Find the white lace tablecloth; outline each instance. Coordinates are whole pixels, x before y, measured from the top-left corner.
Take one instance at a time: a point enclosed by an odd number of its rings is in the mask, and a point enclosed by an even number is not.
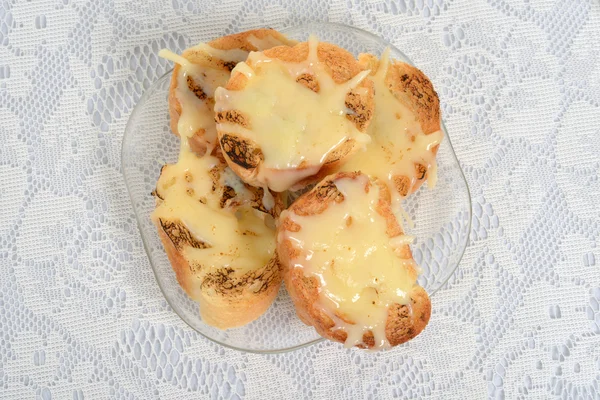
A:
[[[0,399],[210,398],[253,399],[313,398],[318,399],[457,398],[600,398],[600,24],[600,6],[597,0],[379,0],[368,2],[353,0],[301,1],[117,0],[0,0]],[[126,121],[142,92],[165,71],[167,63],[157,62],[156,51],[165,46],[177,51],[212,37],[260,26],[279,28],[315,20],[340,22],[366,29],[394,43],[431,77],[441,97],[443,115],[471,190],[474,210],[470,245],[453,279],[433,297],[432,321],[422,335],[397,350],[376,354],[345,350],[335,344],[325,343],[280,355],[246,354],[216,346],[187,327],[169,308],[157,285],[143,249],[121,173],[120,148]]]

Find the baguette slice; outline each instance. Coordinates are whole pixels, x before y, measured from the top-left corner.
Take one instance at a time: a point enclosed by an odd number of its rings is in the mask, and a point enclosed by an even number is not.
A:
[[[157,223],[158,233],[178,281],[181,286],[191,298],[199,303],[199,312],[204,322],[210,325],[223,330],[243,326],[255,320],[268,310],[278,293],[281,283],[280,266],[276,255],[269,259],[266,264],[241,274],[233,269],[227,267],[213,268],[202,263],[202,259],[194,259],[187,256],[185,249],[190,247],[197,248],[206,244],[194,238],[184,225],[173,225],[174,221],[167,221],[160,219]],[[203,271],[210,268],[209,272]]]
[[[266,311],[276,296],[282,279],[275,249],[274,218],[282,208],[280,196],[274,198],[275,205],[267,215],[262,199],[262,193],[256,189],[245,185],[231,172],[221,158],[206,155],[201,158],[191,152],[186,154],[175,164],[163,167],[155,192],[157,207],[152,216],[162,242],[180,285],[190,297],[199,303],[201,317],[207,324],[223,329],[241,326],[253,321]]]
[[[373,112],[373,86],[363,70],[351,54],[336,45],[310,40],[292,47],[280,46],[250,55],[246,62],[237,65],[224,89],[219,88],[215,94],[215,108],[218,138],[228,164],[244,181],[254,186],[267,187],[278,192],[289,189],[296,190],[319,180],[341,166],[349,156],[364,147],[364,141],[369,139],[365,133]]]
[[[420,70],[406,63],[389,59],[387,50],[380,60],[370,54],[361,54],[358,59],[363,68],[370,70],[370,76],[375,86],[375,111],[368,132],[372,139],[365,152],[358,153],[342,166],[341,171],[359,171],[378,178],[387,183],[394,198],[405,197],[414,192],[426,181],[434,187],[437,175],[436,156],[442,137],[439,100],[431,82]]]
[[[327,177],[293,203],[290,208],[282,213],[277,235],[277,247],[287,290],[294,302],[299,318],[325,338],[343,343],[347,346],[376,349],[396,346],[413,338],[421,332],[428,322],[431,311],[431,303],[425,290],[416,283],[417,272],[407,240],[391,209],[390,196],[387,185],[359,173],[342,172]]]

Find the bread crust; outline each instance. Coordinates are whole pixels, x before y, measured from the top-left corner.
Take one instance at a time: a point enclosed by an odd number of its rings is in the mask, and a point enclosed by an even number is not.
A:
[[[440,106],[439,98],[429,78],[417,68],[409,64],[399,61],[390,59],[390,63],[384,81],[385,85],[398,101],[411,110],[417,118],[424,134],[428,135],[441,129]],[[416,191],[427,179],[428,167],[422,164],[415,164],[416,175],[417,179],[411,187],[409,177],[403,176],[394,176],[394,182],[396,189],[402,196],[406,196]],[[371,75],[375,75],[380,65],[380,60],[372,54],[360,54],[358,59],[363,68],[371,70]],[[438,150],[439,144],[430,149],[435,155]]]
[[[254,29],[218,38],[207,43],[211,47],[220,50],[230,50],[237,49],[246,51],[246,52],[263,50],[256,47],[252,42],[252,38],[256,38],[262,40],[271,38],[276,41],[282,44],[292,45],[296,42],[285,37],[284,35],[273,29]],[[201,51],[196,51],[192,49],[186,49],[181,55],[192,63],[200,66],[224,71],[228,73],[235,67],[235,62],[221,60],[216,57],[212,57]],[[179,84],[178,81],[179,72],[181,68],[180,64],[175,64],[172,75],[168,96],[170,123],[171,131],[178,136],[178,122],[182,111],[182,107],[176,95],[176,90]],[[205,102],[210,109],[214,108],[214,93],[209,93],[188,78],[187,82],[188,86],[196,95],[200,100]],[[203,138],[204,130],[200,130],[188,139],[191,148],[199,155],[205,154],[207,146]]]
[[[318,181],[338,169],[346,159],[361,148],[356,140],[350,138],[339,145],[328,154],[321,165],[311,165],[305,162],[295,168],[287,169],[264,168],[264,157],[259,144],[233,133],[220,129],[217,124],[218,138],[226,159],[232,170],[246,182],[256,186],[265,186],[259,179],[259,170],[263,168],[276,179],[294,172],[303,171],[306,176],[294,184],[290,189],[299,190],[307,185]],[[364,70],[349,52],[335,45],[319,41],[317,48],[317,57],[326,66],[326,70],[335,83],[341,84],[348,81]],[[360,132],[365,132],[372,117],[374,109],[374,91],[373,82],[369,79],[364,79],[357,87],[349,91],[345,100],[346,107],[354,112],[345,117],[354,124]],[[277,46],[263,52],[265,56],[288,63],[301,63],[309,57],[309,43],[303,42],[292,47],[286,46]],[[251,116],[247,116],[236,110],[216,113],[217,123],[225,121],[247,127],[251,126]],[[243,90],[248,82],[248,78],[243,73],[234,71],[225,88],[233,91]],[[317,80],[311,74],[302,74],[295,81],[316,93],[320,90]],[[252,62],[248,59],[247,64],[252,67]]]
[[[314,327],[321,336],[337,342],[345,342],[348,333],[338,329],[333,319],[318,306],[320,284],[317,278],[305,276],[301,267],[294,267],[296,259],[303,257],[300,249],[296,248],[288,236],[288,232],[297,232],[302,228],[284,213],[281,218],[277,233],[277,249],[282,267],[285,285],[294,303],[298,317],[306,324]],[[416,285],[410,294],[410,302],[406,305],[394,304],[389,307],[385,330],[386,337],[391,346],[396,346],[417,336],[428,323],[431,312],[431,303],[426,291],[421,287]],[[339,172],[324,179],[311,190],[300,197],[290,206],[289,211],[301,216],[313,216],[317,218],[332,204],[346,201],[335,185],[336,180],[344,178],[356,179],[363,175],[357,172]],[[403,234],[402,229],[392,212],[390,194],[386,185],[375,180],[371,180],[364,190],[369,190],[370,185],[378,185],[380,196],[376,211],[386,220],[386,234],[391,238]],[[372,332],[368,331],[363,335],[363,343],[356,347],[371,348],[376,346]],[[405,259],[413,257],[409,245],[403,245],[398,256]]]

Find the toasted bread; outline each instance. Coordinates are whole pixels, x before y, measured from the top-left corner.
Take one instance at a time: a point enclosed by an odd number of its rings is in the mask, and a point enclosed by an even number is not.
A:
[[[273,29],[255,29],[222,37],[209,42],[205,46],[201,45],[192,47],[183,52],[182,57],[195,66],[195,74],[182,75],[182,66],[177,62],[173,70],[169,92],[169,110],[171,131],[179,136],[178,124],[182,111],[182,101],[195,102],[201,112],[212,114],[214,106],[214,91],[216,87],[225,85],[230,76],[231,71],[239,61],[243,61],[250,51],[260,51],[274,46],[295,44],[296,42],[288,39],[280,33]],[[216,136],[213,118],[209,118],[210,126],[195,126],[194,131],[187,134],[190,146],[197,154],[203,155],[208,147],[212,149],[216,148]],[[190,94],[189,98],[179,99],[178,88]],[[201,82],[204,78],[205,82]]]
[[[364,134],[373,114],[373,86],[358,63],[349,52],[332,44],[304,42],[293,47],[279,46],[251,55],[245,63],[241,63],[234,69],[225,89],[217,89],[215,107],[218,137],[226,159],[231,168],[246,182],[255,186],[268,187],[276,191],[291,189],[297,190],[339,168],[348,157],[363,147],[368,137]],[[331,104],[318,104],[329,99]]]
[[[434,185],[436,168],[435,159],[442,137],[439,100],[430,80],[418,69],[406,63],[389,59],[385,52],[381,61],[371,54],[360,54],[359,59],[360,64],[371,71],[371,77],[376,88],[374,116],[368,130],[372,140],[364,153],[358,154],[341,168],[345,171],[361,171],[387,181],[394,194],[405,197],[417,190],[429,178]]]
[[[402,102],[416,114],[424,134],[428,135],[440,129],[440,105],[439,98],[429,78],[419,69],[409,64],[396,60],[390,60],[390,65],[385,78],[385,82],[390,91],[398,100]],[[376,74],[379,69],[380,63],[376,56],[369,54],[360,54],[358,59],[363,68],[370,70],[372,76]]]
[[[231,172],[222,159],[207,155],[201,157],[189,152],[176,164],[163,167],[155,192],[157,207],[153,215],[153,220],[179,283],[188,295],[200,304],[200,315],[206,323],[222,329],[241,326],[257,318],[268,309],[279,289],[281,278],[279,264],[275,251],[274,222],[271,218],[277,216],[282,207],[280,196],[275,195],[275,206],[266,214],[267,209],[262,202],[262,192],[244,184]]]
[[[294,302],[298,316],[306,324],[314,327],[319,334],[328,339],[363,348],[373,348],[393,346],[406,342],[420,333],[428,322],[431,311],[431,303],[425,290],[416,283],[416,272],[409,245],[404,240],[402,228],[392,213],[390,195],[387,185],[355,172],[341,172],[327,177],[293,203],[290,208],[282,213],[277,233],[277,248],[287,290]],[[365,317],[361,313],[363,309],[352,309],[355,301],[371,314],[381,313],[380,324],[372,324],[373,329],[360,325]],[[372,254],[380,250],[386,258],[363,259],[357,255],[363,241]],[[338,236],[344,229],[362,229],[368,219],[380,219],[374,227],[384,232],[364,231],[348,231]],[[360,207],[367,203],[357,200],[356,193],[363,193],[370,202],[371,212],[366,214]],[[369,299],[363,304],[355,293],[365,294],[376,292],[371,308]],[[402,288],[405,294],[403,301],[391,301],[397,292],[391,288]],[[393,260],[393,266],[373,265],[372,260]],[[399,241],[391,254],[386,246],[394,240]],[[391,282],[392,278],[405,277],[406,282]],[[382,239],[383,243],[371,243],[372,238]],[[365,273],[370,277],[368,281],[359,280]],[[356,202],[346,204],[342,212],[337,211],[345,202]],[[323,265],[315,265],[324,260],[332,260]],[[352,191],[339,187],[347,188],[354,184]],[[347,258],[342,257],[346,253],[352,255]],[[384,300],[389,303],[382,309]],[[378,275],[382,271],[387,271],[383,276]]]

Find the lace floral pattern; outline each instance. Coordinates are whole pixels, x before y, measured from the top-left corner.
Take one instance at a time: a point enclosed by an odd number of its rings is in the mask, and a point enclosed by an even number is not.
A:
[[[498,0],[260,1],[253,2],[68,0],[50,1],[0,0],[0,325],[0,398],[82,399],[117,398],[287,398],[295,391],[307,398],[464,398],[600,398],[599,180],[600,160],[600,5],[594,0],[552,1]],[[120,149],[126,120],[144,90],[170,67],[155,55],[162,46],[178,51],[210,37],[260,26],[284,27],[318,19],[354,25],[377,34],[396,45],[430,76],[441,98],[443,115],[473,196],[472,240],[454,277],[434,296],[431,322],[421,337],[393,351],[376,354],[343,349],[327,342],[281,355],[244,354],[215,345],[188,328],[169,308],[157,286],[145,254],[121,174]]]

